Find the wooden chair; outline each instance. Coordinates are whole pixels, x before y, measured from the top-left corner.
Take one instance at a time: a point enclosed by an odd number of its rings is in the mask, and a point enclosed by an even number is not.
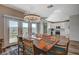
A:
[[[69,38],[67,38],[63,40],[67,40],[65,44],[64,45],[58,44],[54,47],[56,48],[57,47],[64,50],[62,53],[61,51],[59,52],[56,51],[56,53],[62,55],[60,54],[64,55],[62,54],[67,55],[68,53],[68,49],[70,41]]]
[[[34,55],[45,54],[45,52],[38,48],[33,44],[33,40],[27,39],[25,39],[21,37],[19,37],[19,46],[18,50],[20,50],[21,48],[21,50],[23,53],[23,55]],[[17,53],[20,54],[20,51]],[[22,47],[20,48],[20,44]]]
[[[33,45],[33,41],[31,40],[24,39],[24,49],[25,55],[34,55],[34,50]]]
[[[33,40],[29,40],[25,39],[24,42],[24,47],[25,55],[36,55],[45,54],[43,55],[47,54],[42,50],[38,48],[34,45]]]
[[[61,55],[67,55],[68,54],[68,50],[69,42],[70,42],[68,38],[67,41],[64,46],[62,43],[62,45],[60,44],[55,45],[52,49],[51,48],[48,54]],[[65,39],[64,38],[64,40],[65,40]]]
[[[22,37],[18,37],[18,54],[24,55],[24,45],[23,38]]]
[[[36,37],[41,37],[41,34],[36,34]]]

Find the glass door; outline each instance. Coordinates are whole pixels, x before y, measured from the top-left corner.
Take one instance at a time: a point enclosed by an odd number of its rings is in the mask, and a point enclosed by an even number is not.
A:
[[[23,37],[28,37],[28,23],[22,23],[22,28],[23,26],[22,31],[23,29],[22,35],[23,33]]]
[[[37,33],[37,23],[32,23],[32,35],[36,35]]]
[[[18,22],[16,21],[9,21],[9,43],[12,43],[17,42],[18,30]]]

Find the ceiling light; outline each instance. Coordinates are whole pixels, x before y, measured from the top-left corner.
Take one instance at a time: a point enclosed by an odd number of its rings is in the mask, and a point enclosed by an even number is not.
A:
[[[25,16],[24,19],[24,20],[29,21],[40,21],[41,19],[42,18],[38,15],[33,14],[29,14]]]

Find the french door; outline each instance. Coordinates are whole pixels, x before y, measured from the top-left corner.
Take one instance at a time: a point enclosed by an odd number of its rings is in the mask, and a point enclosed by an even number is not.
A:
[[[28,37],[28,23],[24,22],[22,24],[22,33],[23,37]]]
[[[9,43],[12,43],[17,42],[18,30],[18,22],[16,21],[10,20],[9,23]]]
[[[38,34],[37,33],[37,23],[32,23],[32,35]]]

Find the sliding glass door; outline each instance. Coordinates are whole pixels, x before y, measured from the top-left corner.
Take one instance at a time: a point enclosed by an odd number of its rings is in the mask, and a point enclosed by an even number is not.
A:
[[[18,22],[16,21],[9,21],[9,43],[12,43],[17,42],[18,30]]]

